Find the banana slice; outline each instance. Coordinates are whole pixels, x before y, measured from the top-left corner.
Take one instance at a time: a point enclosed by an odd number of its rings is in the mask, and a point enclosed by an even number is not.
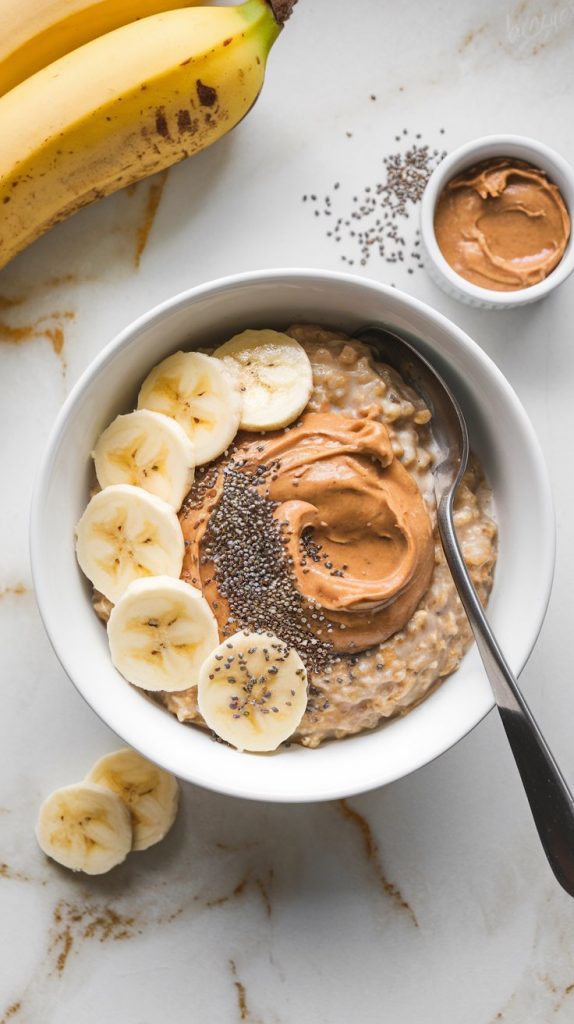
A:
[[[118,484],[107,487],[92,497],[76,528],[76,553],[81,569],[97,589],[115,604],[133,580],[154,575],[180,576],[184,552],[184,539],[176,512],[166,502],[138,487],[126,484]]]
[[[194,446],[178,423],[170,417],[146,410],[139,410],[128,414],[118,416],[100,436],[93,453],[97,478],[101,488],[116,484],[129,484],[140,487],[157,496],[178,510],[193,482],[195,461]]]
[[[144,850],[162,840],[174,823],[178,807],[179,787],[175,776],[163,770],[130,748],[125,748],[104,756],[98,760],[86,777],[86,781],[105,787],[119,796],[130,811],[133,834],[132,850]]]
[[[274,750],[294,732],[301,720],[307,704],[307,677],[305,668],[297,652],[270,633],[238,632],[220,645],[208,656],[201,669],[198,687],[198,707],[207,725],[219,736],[238,749],[258,752]]]
[[[60,864],[74,871],[82,871],[91,875],[103,874],[124,861],[132,846],[132,826],[129,810],[117,794],[102,786],[87,781],[61,788],[53,792],[41,806],[36,827],[37,840],[44,853]]]
[[[174,692],[196,685],[203,661],[218,644],[218,632],[216,620],[208,604],[199,591],[182,581],[165,575],[137,580],[130,585],[111,612],[107,627],[112,661],[120,673],[130,682],[145,690]]]
[[[214,356],[221,359],[236,381],[243,398],[241,425],[243,429],[255,431],[266,431],[287,426],[299,416],[309,401],[313,385],[312,368],[306,352],[296,340],[285,334],[268,329],[262,330],[247,330],[235,336],[215,351]]]
[[[239,426],[241,411],[241,398],[231,379],[218,361],[202,353],[194,352],[178,352],[159,363],[150,373],[142,385],[138,400],[138,409],[149,409],[171,417],[177,421],[194,444],[196,464],[200,465],[212,460],[225,451],[234,438]]]

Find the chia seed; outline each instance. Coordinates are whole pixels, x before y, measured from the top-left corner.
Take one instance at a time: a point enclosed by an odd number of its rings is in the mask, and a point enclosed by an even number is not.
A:
[[[343,243],[344,249],[340,256],[341,260],[351,265],[357,262],[364,267],[374,258],[392,265],[399,263],[405,265],[409,274],[422,267],[422,257],[419,246],[420,238],[418,228],[412,243],[413,232],[407,230],[407,225],[420,201],[431,174],[448,153],[421,143],[421,134],[417,132],[414,143],[407,142],[408,130],[404,129],[394,139],[406,148],[382,157],[384,174],[378,182],[366,184],[361,194],[346,196],[339,180],[333,184],[333,195],[326,195],[323,209],[314,208],[314,217],[337,215],[337,219],[326,235],[336,244]],[[310,195],[311,200],[315,203],[318,196]],[[404,235],[408,233],[412,239],[409,243]]]
[[[232,460],[223,469],[223,484],[221,497],[211,513],[202,548],[202,560],[213,563],[215,582],[220,593],[229,603],[231,619],[224,629],[227,635],[241,629],[257,632],[266,631],[274,634],[287,645],[297,650],[309,671],[320,672],[334,656],[332,645],[316,638],[309,625],[309,618],[314,609],[297,588],[284,546],[286,525],[277,521],[275,514],[277,503],[270,500],[262,493],[266,478],[275,467],[258,467],[255,474],[248,473]],[[320,614],[317,621],[320,627],[327,622]]]

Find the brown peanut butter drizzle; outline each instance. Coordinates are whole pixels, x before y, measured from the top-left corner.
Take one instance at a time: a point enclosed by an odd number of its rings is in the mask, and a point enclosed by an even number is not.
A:
[[[232,460],[244,473],[261,475],[257,490],[275,504],[274,517],[283,536],[293,582],[305,600],[307,629],[339,652],[356,652],[382,642],[406,624],[430,584],[434,563],[433,527],[418,487],[402,464],[394,457],[388,431],[377,418],[378,410],[372,407],[356,418],[332,413],[308,413],[294,427],[253,440],[248,434],[233,451]],[[216,566],[203,556],[210,512],[219,499],[223,483],[223,464],[217,480],[208,490],[204,501],[180,518],[188,545],[183,576],[201,587],[216,616],[222,634],[230,613],[229,603],[218,592]]]
[[[436,207],[434,224],[436,239],[444,257],[454,270],[473,284],[493,290],[517,290],[529,287],[546,278],[562,259],[570,234],[570,217],[559,189],[550,181],[545,173],[525,162],[497,159],[477,166],[449,181],[440,196]]]

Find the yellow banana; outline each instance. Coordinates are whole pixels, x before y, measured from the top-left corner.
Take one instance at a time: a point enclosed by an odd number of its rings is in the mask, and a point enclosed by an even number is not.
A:
[[[293,5],[293,0],[248,0],[240,6],[180,9],[157,14],[112,31],[63,56],[0,98],[0,268],[50,227],[88,203],[154,173],[210,145],[237,124],[253,105],[263,84],[266,57]]]
[[[167,10],[193,6],[202,0],[17,0],[5,0],[0,5],[0,96],[47,65],[89,41],[130,22]]]

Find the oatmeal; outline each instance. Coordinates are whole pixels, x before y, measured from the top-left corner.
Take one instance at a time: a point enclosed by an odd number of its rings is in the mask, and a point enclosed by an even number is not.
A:
[[[313,368],[313,387],[306,409],[296,424],[269,435],[241,432],[219,460],[201,469],[179,515],[187,547],[181,577],[201,589],[216,618],[221,640],[241,629],[269,630],[299,651],[310,679],[308,706],[293,738],[309,747],[375,727],[381,720],[409,711],[444,677],[456,669],[473,638],[438,541],[432,471],[436,453],[428,425],[431,415],[423,402],[390,367],[377,364],[369,347],[335,332],[308,325],[296,325],[287,332],[304,347]],[[496,528],[491,516],[491,494],[477,460],[473,458],[455,500],[455,523],[462,550],[480,598],[485,604],[491,589],[496,555]],[[158,697],[182,722],[202,724],[195,687]],[[99,614],[106,618],[107,608],[100,600]]]

